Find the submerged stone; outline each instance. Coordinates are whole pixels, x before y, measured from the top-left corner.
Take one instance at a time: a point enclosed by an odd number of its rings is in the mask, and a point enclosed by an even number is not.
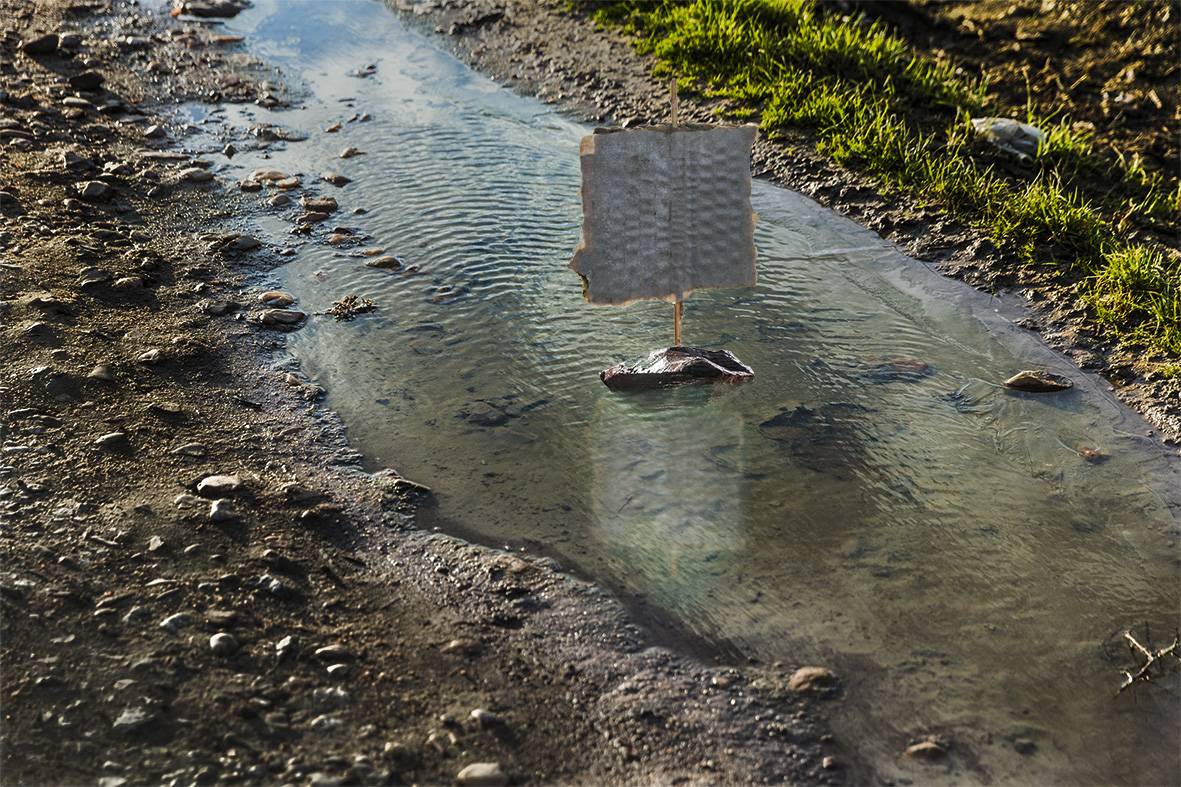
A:
[[[754,377],[753,371],[728,351],[677,346],[651,352],[646,358],[634,359],[603,370],[599,377],[607,387],[613,390],[648,390],[679,385],[726,382],[735,383],[744,382]]]
[[[1004,386],[1021,391],[1039,393],[1063,391],[1073,387],[1073,382],[1068,378],[1061,375],[1043,370],[1025,370],[1015,375],[1004,382]]]

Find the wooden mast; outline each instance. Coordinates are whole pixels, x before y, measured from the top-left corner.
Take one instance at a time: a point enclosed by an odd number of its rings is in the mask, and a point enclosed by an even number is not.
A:
[[[674,303],[674,346],[681,346],[682,338],[681,340],[682,332],[681,328],[684,309],[684,305],[683,300],[679,299]],[[671,85],[671,120],[674,131],[678,123],[678,101],[677,78],[673,77]]]

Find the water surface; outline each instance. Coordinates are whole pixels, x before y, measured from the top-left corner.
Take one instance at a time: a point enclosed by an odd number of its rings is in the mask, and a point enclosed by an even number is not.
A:
[[[279,122],[311,132],[311,140],[242,153],[221,171],[236,178],[261,165],[314,177],[330,169],[355,179],[344,190],[317,184],[344,206],[334,218],[419,271],[366,269],[363,256],[314,240],[283,270],[283,283],[310,312],[352,293],[373,299],[379,310],[347,323],[318,318],[290,338],[289,351],[327,395],[371,469],[388,466],[435,489],[438,501],[419,521],[478,541],[551,555],[572,571],[599,580],[650,618],[762,662],[825,663],[841,676],[842,698],[825,707],[850,756],[870,762],[879,778],[936,783],[1178,784],[1181,729],[1177,680],[1114,696],[1129,655],[1112,644],[1127,626],[1164,638],[1178,626],[1178,462],[1144,437],[1145,424],[1116,405],[1109,390],[1010,324],[1020,307],[941,278],[873,234],[794,193],[757,182],[759,284],[749,289],[695,293],[686,303],[685,342],[732,351],[758,375],[744,387],[614,395],[596,380],[602,367],[671,344],[671,307],[660,302],[593,309],[582,299],[580,279],[566,268],[580,228],[578,140],[590,130],[474,74],[378,2],[259,3],[228,26],[249,36],[253,50],[311,88],[304,107],[277,114],[230,111],[226,123]],[[1044,368],[1075,378],[1074,390],[1046,397],[1009,392],[998,382],[1024,368]],[[908,743],[930,733],[944,736],[954,747],[946,763],[922,766],[898,758]],[[277,243],[299,244],[277,217],[267,221]],[[336,154],[349,144],[367,153],[344,161]],[[1088,462],[1087,449],[1109,457]]]

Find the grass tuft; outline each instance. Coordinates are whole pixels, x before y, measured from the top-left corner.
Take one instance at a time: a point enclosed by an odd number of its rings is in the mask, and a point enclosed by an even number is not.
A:
[[[771,139],[789,137],[800,128],[812,132],[818,149],[837,163],[869,173],[883,186],[943,206],[950,214],[1018,248],[1017,266],[1050,267],[1081,277],[1080,296],[1116,341],[1149,344],[1181,356],[1181,276],[1177,257],[1120,238],[1131,217],[1175,228],[1181,215],[1181,187],[1177,179],[1145,168],[1140,160],[1119,158],[1114,167],[1098,159],[1091,145],[1091,129],[1064,118],[1035,118],[1031,104],[1025,108],[1027,121],[1047,134],[1027,173],[997,172],[998,156],[971,131],[968,118],[986,114],[1004,116],[1009,109],[984,106],[985,84],[957,76],[954,65],[915,58],[906,42],[861,16],[837,18],[811,0],[694,0],[690,2],[628,2],[611,4],[595,12],[598,22],[617,25],[636,37],[637,49],[656,56],[660,74],[686,76],[705,95],[729,99],[732,119],[756,120]],[[1081,196],[1079,184],[1105,178],[1113,185],[1100,206]]]

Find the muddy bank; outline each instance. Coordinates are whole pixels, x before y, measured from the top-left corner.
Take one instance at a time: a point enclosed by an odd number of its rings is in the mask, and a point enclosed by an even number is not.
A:
[[[808,136],[801,133],[786,144],[757,140],[754,155],[755,176],[791,188],[855,220],[946,275],[968,282],[983,291],[1024,304],[1030,314],[1019,325],[1038,334],[1046,344],[1068,356],[1083,372],[1103,376],[1115,396],[1146,417],[1173,451],[1181,438],[1181,378],[1163,378],[1153,369],[1170,358],[1147,345],[1116,346],[1106,338],[1091,314],[1077,302],[1071,282],[1049,270],[1013,270],[1017,249],[955,221],[935,208],[917,205],[898,195],[884,196],[872,182],[817,155]],[[461,58],[517,91],[532,94],[590,123],[629,125],[668,121],[669,84],[652,76],[653,58],[637,54],[629,41],[616,30],[597,29],[585,14],[557,0],[484,0],[441,2],[390,1],[393,5],[438,34]],[[948,38],[946,24],[918,7],[899,3],[871,5],[875,14],[902,25],[913,35],[922,24]],[[682,93],[679,116],[694,122],[715,122],[726,101]],[[983,34],[969,43],[977,63],[989,46],[997,50],[999,63],[1013,59],[1008,37]],[[1168,234],[1144,228],[1146,235],[1168,243]],[[1130,63],[1136,53],[1124,52]]]
[[[467,766],[487,762],[486,783],[834,783],[849,773],[815,720],[834,689],[787,685],[796,663],[756,669],[702,664],[653,646],[612,599],[542,559],[496,552],[413,529],[412,511],[430,491],[393,473],[366,475],[335,418],[315,404],[321,391],[270,360],[290,327],[264,301],[267,273],[286,259],[287,248],[259,242],[247,218],[265,196],[211,176],[212,165],[233,150],[185,150],[185,132],[156,112],[179,100],[251,101],[280,115],[296,92],[214,23],[134,3],[2,1],[0,211],[0,375],[3,453],[0,459],[0,603],[4,684],[3,782],[12,784],[453,783]],[[286,193],[314,196],[324,187],[307,178]],[[261,123],[258,144],[274,133]]]

